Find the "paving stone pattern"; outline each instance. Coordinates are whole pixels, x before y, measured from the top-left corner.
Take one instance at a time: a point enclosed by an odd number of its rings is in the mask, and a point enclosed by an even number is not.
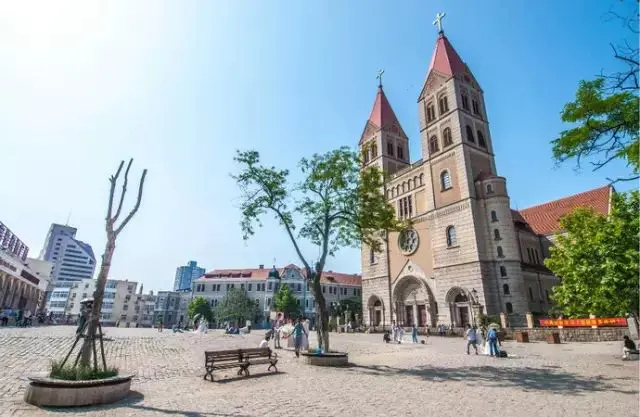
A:
[[[116,405],[68,410],[41,409],[25,404],[22,398],[27,375],[46,371],[50,360],[62,358],[72,342],[74,328],[62,326],[25,329],[0,329],[0,416],[176,416],[180,417],[217,416],[382,416],[389,417],[412,416],[581,416],[624,415],[629,417],[638,416],[638,361],[620,361],[620,342],[549,345],[545,343],[518,344],[506,341],[504,348],[516,357],[501,359],[464,354],[465,344],[461,338],[430,337],[426,345],[399,344],[382,344],[380,334],[331,334],[334,348],[348,351],[353,366],[341,369],[313,367],[296,360],[292,351],[280,350],[279,374],[261,374],[260,366],[253,369],[251,378],[237,378],[234,371],[215,372],[217,383],[203,381],[203,350],[257,346],[264,333],[256,330],[249,336],[231,336],[216,332],[203,335],[189,333],[177,334],[167,331],[160,333],[151,329],[104,329],[109,339],[105,344],[109,363],[135,375],[132,396]]]

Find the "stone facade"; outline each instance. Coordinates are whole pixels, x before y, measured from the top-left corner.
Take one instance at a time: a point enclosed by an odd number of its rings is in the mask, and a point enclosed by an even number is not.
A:
[[[545,341],[547,336],[552,333],[558,333],[560,337],[560,342],[598,342],[613,341],[618,342],[622,341],[624,336],[629,334],[628,329],[623,327],[611,328],[598,328],[596,329],[586,328],[510,328],[504,329],[506,339],[514,339],[514,332],[527,332],[530,341]]]
[[[558,281],[544,265],[561,214],[580,204],[606,201],[608,193],[600,192],[595,198],[574,198],[561,204],[542,206],[519,212],[511,209],[506,178],[498,176],[483,91],[467,65],[463,62],[446,37],[440,32],[426,80],[418,99],[418,108],[422,149],[421,159],[411,165],[409,155],[409,142],[380,85],[373,108],[360,140],[365,166],[381,167],[388,174],[383,191],[399,218],[412,221],[408,231],[383,236],[382,250],[376,254],[363,244],[361,257],[363,276],[363,315],[365,325],[388,327],[394,320],[405,326],[433,327],[440,325],[459,327],[476,323],[479,314],[497,315],[504,312],[512,326],[524,325],[526,312],[546,313],[550,309],[552,288]],[[555,217],[550,224],[548,216],[551,211]]]

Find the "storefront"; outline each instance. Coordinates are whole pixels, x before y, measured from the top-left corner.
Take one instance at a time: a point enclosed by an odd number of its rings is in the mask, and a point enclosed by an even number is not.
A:
[[[46,282],[35,276],[24,264],[21,260],[10,254],[4,251],[0,250],[0,308],[5,308],[35,312],[39,311],[44,305],[44,292],[46,289]]]

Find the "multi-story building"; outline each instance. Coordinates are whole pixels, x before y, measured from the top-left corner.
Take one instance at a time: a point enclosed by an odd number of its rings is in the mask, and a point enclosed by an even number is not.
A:
[[[138,323],[137,321],[139,327],[152,327],[154,324],[155,310],[155,306],[157,297],[151,290],[148,294],[143,294],[141,293],[137,295],[137,302],[140,309],[138,316]]]
[[[96,266],[96,261],[94,253],[90,245],[75,238],[78,229],[69,226],[57,224],[52,224],[47,235],[39,258],[53,263],[53,267],[51,275],[53,283],[57,283],[67,281],[78,281],[93,278]]]
[[[33,313],[42,308],[44,295],[49,281],[48,271],[51,266],[33,259],[27,258],[28,252],[28,247],[0,221],[0,308],[5,308],[31,311]]]
[[[187,314],[188,304],[192,297],[192,293],[190,289],[180,291],[159,291],[155,299],[154,318],[154,325],[157,325],[161,320],[164,327],[167,328],[177,324],[187,324],[188,320]]]
[[[203,268],[198,266],[196,261],[189,261],[186,266],[181,266],[177,268],[174,283],[173,291],[190,290],[192,287],[192,282],[197,279],[201,277],[207,271]]]
[[[288,285],[295,296],[299,305],[305,316],[309,318],[313,326],[315,322],[315,298],[310,283],[305,279],[303,270],[295,265],[291,264],[281,268],[274,267],[270,269],[261,265],[256,269],[218,269],[208,272],[202,277],[193,282],[193,296],[201,296],[209,300],[211,306],[215,308],[230,288],[237,288],[245,291],[248,297],[254,299],[260,310],[263,313],[261,323],[255,323],[258,325],[268,323],[270,312],[274,310],[274,298],[281,285]],[[330,271],[325,271],[321,278],[323,294],[328,306],[346,299],[361,298],[361,276],[356,274],[347,274]]]
[[[483,90],[469,67],[460,57],[444,33],[440,29],[425,82],[418,95],[418,108],[422,149],[421,159],[411,162],[409,140],[395,115],[380,83],[372,110],[359,141],[366,166],[377,166],[387,174],[383,191],[401,219],[410,219],[412,226],[399,233],[389,233],[384,240],[382,250],[377,252],[363,244],[362,261],[365,324],[387,326],[394,320],[403,325],[434,326],[442,324],[460,327],[475,322],[479,314],[505,314],[513,325],[524,325],[526,312],[546,313],[551,305],[550,292],[558,280],[544,265],[553,233],[560,231],[559,218],[577,207],[590,207],[603,214],[609,214],[612,187],[605,187],[525,210],[511,210],[505,178],[498,175]]]

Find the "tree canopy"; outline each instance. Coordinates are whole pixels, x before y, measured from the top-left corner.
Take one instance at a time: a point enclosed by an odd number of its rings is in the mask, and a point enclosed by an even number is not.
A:
[[[329,319],[328,310],[321,289],[320,280],[328,257],[344,246],[356,247],[363,243],[378,251],[381,247],[380,232],[386,230],[399,230],[403,225],[396,220],[394,209],[387,202],[383,194],[383,176],[379,169],[372,167],[363,169],[359,153],[343,147],[320,155],[315,153],[310,159],[304,158],[298,163],[304,179],[298,184],[289,184],[289,170],[263,166],[258,151],[238,151],[235,161],[240,165],[240,171],[233,176],[243,194],[240,207],[242,214],[241,227],[245,240],[254,235],[256,226],[260,228],[262,216],[269,213],[277,219],[289,238],[305,270],[305,276],[312,281],[316,303],[318,338],[325,350],[329,349],[328,325]],[[319,248],[319,257],[314,260],[304,255],[299,244],[300,239],[307,240]]]
[[[561,225],[567,235],[558,235],[555,246],[550,248],[551,256],[545,262],[548,268],[561,279],[561,283],[553,289],[553,297],[558,311],[570,317],[583,317],[593,314],[600,316],[621,316],[627,313],[638,312],[639,305],[638,276],[639,265],[640,227],[639,197],[638,190],[614,195],[611,214],[607,217],[584,208],[578,209],[561,219]]]
[[[242,325],[245,320],[255,320],[261,316],[258,305],[256,303],[253,299],[249,298],[243,290],[235,288],[230,288],[227,292],[225,296],[213,310],[214,314],[218,320],[227,321],[234,321],[238,325]]]
[[[299,317],[301,313],[301,309],[298,303],[296,298],[290,289],[288,285],[282,283],[280,287],[274,298],[274,303],[275,307],[278,312],[282,312],[286,317],[295,318]]]
[[[209,303],[204,297],[199,296],[192,298],[188,305],[187,316],[193,320],[196,315],[201,315],[207,322],[211,322],[213,319],[213,312]]]
[[[562,122],[571,123],[573,127],[562,132],[559,137],[552,141],[554,159],[558,162],[575,159],[579,168],[584,159],[590,160],[593,170],[597,170],[616,160],[622,160],[626,162],[629,171],[626,175],[611,181],[624,181],[635,180],[640,177],[639,156],[640,145],[639,140],[640,116],[638,109],[640,102],[638,72],[640,64],[636,40],[631,45],[627,42],[620,46],[611,45],[616,63],[620,65],[621,70],[607,74],[603,73],[591,81],[580,81],[575,100],[566,104],[561,114]],[[608,14],[626,25],[637,40],[638,32],[638,24],[637,0],[630,15],[620,15],[612,11]]]

